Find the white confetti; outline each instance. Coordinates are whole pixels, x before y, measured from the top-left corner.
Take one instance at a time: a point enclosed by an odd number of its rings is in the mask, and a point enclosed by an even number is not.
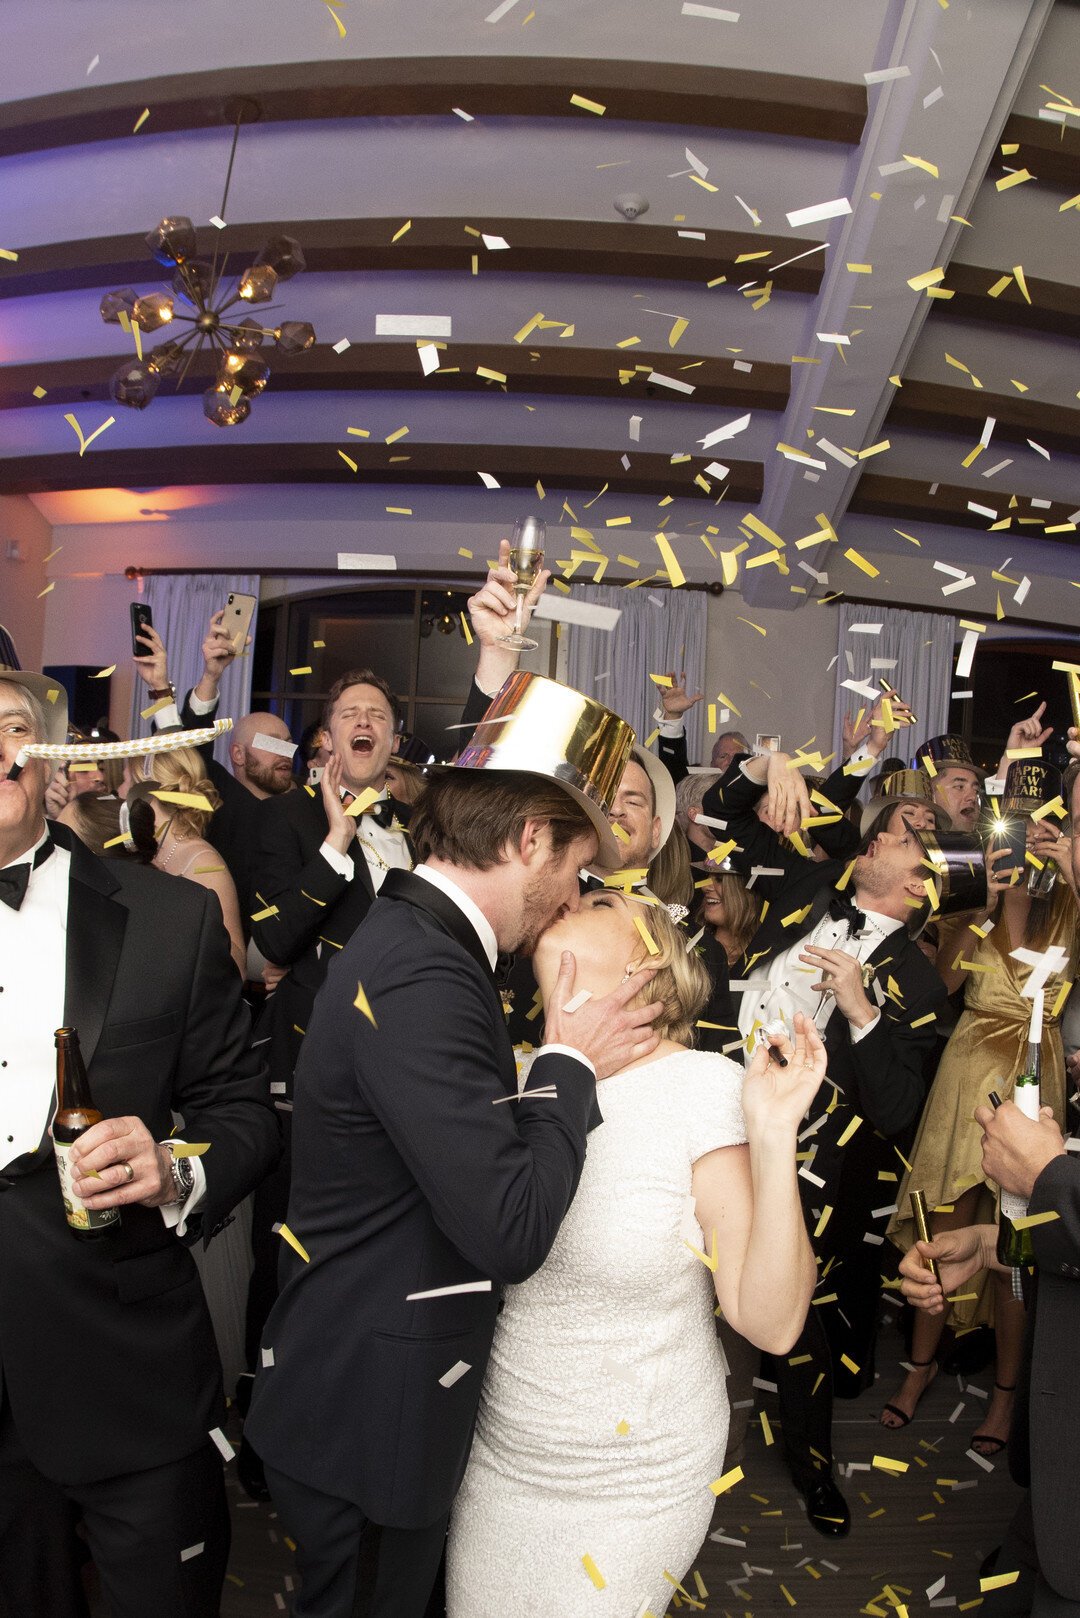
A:
[[[492,1288],[491,1280],[477,1280],[418,1292],[406,1295],[406,1301],[419,1301],[434,1298],[476,1293],[490,1292]]]
[[[872,85],[902,79],[910,76],[910,68],[905,66],[894,67],[870,71],[863,74],[864,82],[868,85]]]
[[[341,354],[351,347],[350,339],[343,338],[332,345],[332,350],[336,353]]]
[[[205,1542],[200,1542],[181,1550],[180,1556],[180,1562],[186,1562],[202,1554],[205,1548]]]
[[[788,212],[786,216],[789,224],[793,228],[817,223],[851,214],[853,210],[848,198],[840,198]]]
[[[235,1452],[232,1446],[220,1428],[214,1428],[209,1431],[209,1436],[226,1462],[230,1462],[235,1456]]]
[[[470,1363],[459,1360],[446,1372],[438,1379],[441,1386],[445,1388],[450,1388],[466,1374],[471,1368]]]

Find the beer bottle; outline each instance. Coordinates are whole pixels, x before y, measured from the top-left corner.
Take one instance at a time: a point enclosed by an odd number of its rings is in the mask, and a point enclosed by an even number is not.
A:
[[[94,1239],[118,1230],[120,1220],[119,1208],[89,1209],[73,1191],[69,1157],[71,1145],[101,1119],[101,1113],[94,1105],[80,1048],[78,1033],[74,1028],[61,1028],[54,1033],[57,1056],[57,1107],[52,1126],[54,1145],[66,1218],[71,1231],[81,1239]]]
[[[1016,1229],[1014,1221],[1025,1217],[1028,1210],[1027,1199],[1002,1189],[999,1195],[997,1257],[1000,1263],[1016,1268],[1029,1267],[1034,1263],[1034,1250],[1031,1232],[1027,1227]],[[1020,1112],[1034,1121],[1038,1121],[1040,1108],[1041,1048],[1044,992],[1040,988],[1033,997],[1026,1057],[1022,1072],[1015,1078],[1013,1099]]]

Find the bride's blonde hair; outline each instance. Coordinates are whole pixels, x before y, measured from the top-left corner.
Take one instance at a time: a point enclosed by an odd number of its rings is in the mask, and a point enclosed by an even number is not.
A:
[[[627,904],[647,929],[658,951],[656,955],[649,953],[643,941],[640,956],[635,956],[633,966],[653,968],[655,975],[642,992],[640,998],[645,1004],[660,1003],[663,1009],[652,1026],[661,1036],[680,1044],[694,1046],[696,1022],[710,999],[712,984],[708,969],[695,950],[687,951],[690,936],[676,925],[665,906],[626,895]]]

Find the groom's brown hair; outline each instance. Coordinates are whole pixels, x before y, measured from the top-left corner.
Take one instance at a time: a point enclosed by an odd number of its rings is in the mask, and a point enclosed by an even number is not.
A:
[[[591,821],[583,809],[553,782],[523,772],[479,771],[447,769],[434,772],[410,820],[410,832],[420,860],[432,856],[467,869],[486,871],[505,861],[507,846],[517,845],[527,821],[542,820],[549,824],[553,852],[560,852],[581,836],[598,837]]]

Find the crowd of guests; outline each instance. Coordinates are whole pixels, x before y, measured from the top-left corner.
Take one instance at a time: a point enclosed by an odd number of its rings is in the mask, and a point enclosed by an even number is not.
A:
[[[880,1411],[883,1427],[906,1427],[943,1363],[970,1369],[994,1361],[994,1391],[971,1446],[987,1458],[1004,1450],[1019,1409],[1028,1298],[988,1257],[985,1234],[1013,1159],[992,1157],[995,1122],[973,1116],[992,1090],[1008,1101],[1028,1043],[1033,971],[1042,985],[1042,1136],[1060,1156],[1072,1078],[1061,1026],[1078,943],[1072,795],[1078,766],[1054,767],[1043,707],[1012,725],[993,776],[952,735],[934,737],[908,762],[909,709],[894,691],[849,719],[843,754],[808,774],[786,753],[756,751],[737,730],[714,737],[707,766],[690,766],[684,716],[701,698],[674,672],[660,689],[656,751],[632,746],[576,907],[538,886],[552,938],[592,965],[594,1006],[570,1026],[558,952],[545,956],[519,915],[519,959],[500,973],[501,1012],[529,1086],[569,1048],[599,1076],[667,1058],[700,1117],[702,1069],[685,1068],[688,1046],[747,1068],[743,1097],[701,1132],[703,1159],[746,1140],[771,1197],[767,1261],[764,1205],[749,1201],[731,1239],[760,1290],[797,1300],[782,1319],[713,1266],[734,1405],[745,1405],[764,1349],[780,1398],[783,1454],[811,1525],[824,1536],[845,1536],[851,1517],[832,1462],[832,1402],[872,1388],[883,1303],[906,1276],[907,1374]],[[46,1029],[77,1022],[110,1105],[75,1155],[81,1196],[112,1196],[124,1209],[119,1299],[174,1310],[176,1340],[146,1313],[135,1319],[146,1349],[139,1437],[101,1445],[91,1432],[61,1461],[39,1406],[55,1366],[0,1320],[0,1546],[12,1610],[75,1618],[84,1610],[70,1522],[81,1515],[114,1612],[214,1611],[228,1547],[224,1502],[204,1440],[223,1423],[217,1363],[245,1416],[257,1374],[260,1389],[238,1459],[250,1495],[288,1503],[308,1551],[299,1613],[338,1613],[357,1568],[341,1548],[366,1520],[387,1524],[379,1576],[396,1590],[380,1610],[422,1613],[442,1552],[447,1516],[433,1508],[423,1551],[358,1495],[384,1487],[324,1460],[329,1439],[295,1387],[295,1436],[265,1388],[299,1333],[323,1330],[298,1233],[319,1228],[310,1141],[326,1128],[320,1173],[337,1145],[331,1114],[350,1115],[348,1095],[313,1101],[338,1058],[322,991],[336,957],[356,959],[357,937],[381,891],[403,895],[401,873],[485,868],[476,848],[497,810],[478,794],[471,829],[458,825],[439,779],[401,758],[399,700],[377,670],[358,666],[333,683],[321,719],[296,745],[281,717],[265,711],[235,717],[226,768],[195,746],[52,772],[36,763],[0,786],[0,868],[33,861],[19,924],[60,970]],[[474,1578],[529,1515],[529,1476],[516,1471],[513,1376],[497,1381],[497,1354],[451,1542],[446,1598],[450,1615],[485,1612]],[[154,699],[158,731],[196,730],[218,714],[220,677],[237,653],[217,614],[208,626],[199,683],[177,692],[159,635],[147,627],[135,668]],[[502,636],[516,603],[505,553],[468,606],[478,663],[462,718],[466,738],[517,665]],[[23,740],[55,739],[59,705],[30,676],[0,671],[3,772]],[[21,1238],[16,1197],[0,1196],[0,1289],[12,1298],[52,1251]],[[954,1302],[932,1286],[911,1220],[909,1192],[925,1192],[940,1256],[976,1277]],[[41,1107],[0,1160],[0,1191],[39,1184]],[[97,1022],[70,941],[89,925],[102,927],[95,968],[110,1014]],[[529,1283],[515,1289],[495,1350],[529,1357]],[[114,1326],[89,1356],[107,1384],[140,1376]],[[555,1547],[538,1555],[531,1611],[554,1610],[565,1590]],[[500,1252],[476,1273],[524,1282],[556,1237],[553,1228],[521,1258]],[[117,1522],[152,1537],[170,1514],[164,1572],[118,1544]],[[172,1255],[210,1235],[235,1261],[195,1279]],[[161,1434],[156,1349],[190,1363]],[[546,854],[576,894],[579,869],[566,852],[598,834],[580,817]],[[767,1166],[764,1087],[772,1081],[774,1117],[792,1115],[789,1156]],[[40,1032],[3,1023],[0,1032],[39,1073],[49,1063]],[[595,1139],[573,1214],[586,1232],[603,1170]],[[699,1213],[750,1192],[703,1175],[692,1186]],[[561,1207],[581,1177],[590,1106],[584,1091]],[[724,1411],[696,1428],[737,1457],[743,1426]],[[442,1224],[467,1256],[483,1246],[449,1193]],[[135,1100],[134,1071],[151,1064],[175,1078],[150,1103]],[[103,1480],[162,1479],[156,1510]],[[288,1469],[305,1427],[318,1439],[303,1489]],[[634,1520],[624,1500],[619,1557],[632,1594]],[[336,1527],[311,1497],[347,1492],[354,1515]],[[576,1284],[569,1218],[559,1260],[570,1295]],[[549,1354],[573,1336],[574,1323],[549,1317]],[[530,896],[536,858],[521,844],[519,891]],[[208,1339],[192,1290],[204,1286],[217,1340]],[[390,1077],[404,1088],[414,1063],[402,1048]],[[797,1069],[783,1090],[770,1045]],[[413,1101],[439,1113],[417,1074]],[[199,1151],[177,1153],[176,1119]],[[60,1221],[56,1267],[72,1270]],[[178,882],[147,883],[147,865]],[[575,1475],[591,1478],[587,1444]],[[77,1296],[54,1303],[64,1322]],[[49,1321],[47,1297],[28,1312]]]

